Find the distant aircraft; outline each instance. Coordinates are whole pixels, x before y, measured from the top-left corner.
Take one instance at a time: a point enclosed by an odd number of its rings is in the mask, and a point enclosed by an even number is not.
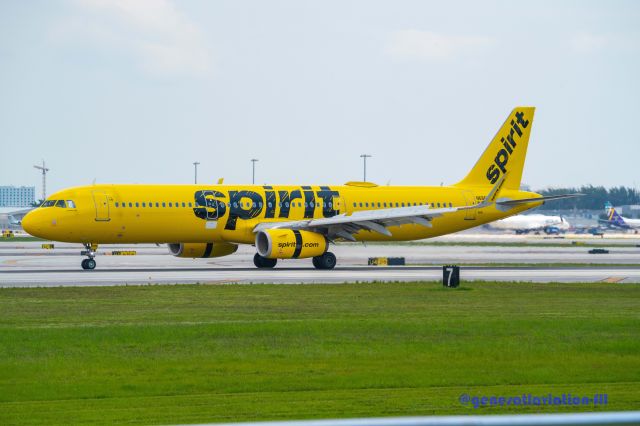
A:
[[[607,215],[607,219],[598,221],[601,223],[624,229],[640,229],[640,219],[632,219],[623,217],[617,213],[617,212],[610,202],[605,202],[605,211]]]
[[[95,269],[95,252],[98,244],[149,243],[169,243],[169,250],[175,257],[206,258],[230,255],[242,244],[255,245],[254,265],[260,268],[273,268],[279,259],[312,258],[317,269],[332,269],[336,264],[336,256],[328,251],[329,244],[338,241],[402,241],[428,238],[455,232],[498,220],[542,205],[545,201],[576,196],[572,194],[546,197],[519,189],[534,115],[534,107],[518,107],[513,110],[468,175],[455,185],[429,187],[407,186],[381,186],[368,182],[349,182],[341,186],[215,185],[96,185],[71,188],[53,194],[38,208],[27,214],[22,222],[23,228],[32,235],[51,240],[82,243],[86,248],[81,266],[85,269]],[[451,165],[459,164],[454,150],[447,160]],[[309,150],[300,160],[317,161]]]
[[[487,226],[491,229],[514,231],[517,234],[525,234],[531,232],[538,232],[542,231],[548,234],[553,234],[566,231],[570,228],[570,224],[566,219],[561,216],[552,216],[540,214],[529,214],[527,215],[519,215],[513,216],[493,222]]]

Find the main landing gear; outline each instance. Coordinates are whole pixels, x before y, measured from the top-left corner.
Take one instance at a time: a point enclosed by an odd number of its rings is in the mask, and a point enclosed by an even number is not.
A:
[[[84,270],[91,270],[95,269],[96,265],[96,261],[94,259],[96,254],[97,245],[86,243],[84,245],[86,249],[80,253],[87,256],[88,258],[82,260],[81,265]]]
[[[333,269],[336,265],[337,261],[336,257],[333,253],[329,252],[325,252],[323,255],[314,257],[312,259],[313,266],[317,269],[321,269],[326,270]]]
[[[313,264],[316,269],[327,270],[333,269],[336,265],[337,262],[336,257],[332,252],[327,252],[322,255],[311,258]],[[263,257],[256,253],[253,260],[256,267],[261,269],[274,268],[277,263],[277,259],[272,259]]]
[[[274,268],[277,263],[277,259],[273,259],[262,257],[257,252],[254,256],[254,265],[258,268]]]

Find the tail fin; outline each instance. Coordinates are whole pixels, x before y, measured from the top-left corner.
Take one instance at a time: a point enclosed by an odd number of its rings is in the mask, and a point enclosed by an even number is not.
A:
[[[612,204],[608,201],[606,201],[604,206],[605,208],[605,212],[607,216],[610,216],[612,212],[613,208]]]
[[[503,187],[510,189],[519,189],[535,110],[535,107],[515,107],[500,129],[467,176],[456,185],[463,186],[493,185],[501,176],[506,175]]]
[[[611,204],[605,205],[605,206],[608,210],[607,215],[608,213],[608,221],[617,226],[624,227],[628,226],[627,225],[623,217],[619,215],[615,209]]]

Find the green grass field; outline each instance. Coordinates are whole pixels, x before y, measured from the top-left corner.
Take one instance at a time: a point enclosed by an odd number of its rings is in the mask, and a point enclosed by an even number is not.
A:
[[[439,283],[403,284],[164,286],[16,289],[0,289],[0,424],[154,424],[286,419],[453,414],[516,413],[575,411],[576,407],[489,407],[478,409],[459,403],[459,394],[510,396],[524,393],[589,395],[608,393],[607,407],[577,407],[582,411],[638,409],[640,402],[640,286],[627,284],[567,284],[465,283],[461,289],[443,289]]]

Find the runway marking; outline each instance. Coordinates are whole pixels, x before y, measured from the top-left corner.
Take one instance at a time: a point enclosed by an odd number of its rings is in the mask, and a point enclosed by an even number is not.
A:
[[[622,277],[610,276],[612,277],[608,277],[602,280],[602,282],[611,283],[618,283],[626,279],[628,277]]]

